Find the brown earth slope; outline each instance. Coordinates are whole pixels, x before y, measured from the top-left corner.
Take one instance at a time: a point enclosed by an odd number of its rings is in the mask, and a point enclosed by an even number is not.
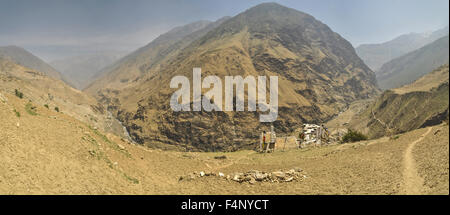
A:
[[[14,46],[5,46],[0,48],[0,58],[7,59],[22,66],[36,70],[41,72],[52,78],[60,80],[63,78],[60,73],[51,66],[31,53],[24,49],[20,47]]]
[[[38,71],[24,67],[8,60],[0,58],[0,92],[6,93],[15,94],[15,90],[23,94],[23,100],[28,101],[34,106],[42,107],[47,106],[48,109],[53,110],[57,109],[92,126],[104,131],[114,133],[120,136],[126,137],[127,135],[124,131],[124,129],[116,119],[99,103],[92,97],[84,93],[69,86],[60,80],[54,79]]]
[[[36,115],[29,114],[25,108],[28,102],[9,93],[1,92],[0,97],[0,181],[0,194],[401,194],[406,183],[404,177],[405,167],[403,163],[405,152],[412,142],[420,139],[411,150],[419,177],[423,178],[423,194],[448,194],[449,179],[448,174],[448,125],[433,126],[426,136],[429,128],[415,130],[401,135],[396,139],[385,138],[355,143],[282,152],[278,151],[268,154],[260,154],[253,151],[242,151],[226,153],[180,152],[153,150],[138,145],[128,144],[114,135],[104,135],[72,117],[39,106],[35,109]],[[273,172],[282,169],[289,169],[300,167],[306,177],[297,181],[282,183],[259,182],[252,185],[246,182],[240,183],[212,176],[180,181],[179,177],[195,172],[205,171],[222,172],[226,175],[253,170]],[[219,156],[225,159],[214,159]],[[20,117],[15,113],[20,111]]]
[[[361,131],[371,137],[378,137],[400,133],[427,126],[439,124],[443,121],[448,121],[449,111],[449,72],[448,65],[443,65],[434,71],[424,76],[412,83],[403,87],[385,91],[385,92],[363,111],[352,119],[348,127]]]
[[[258,114],[254,112],[184,112],[174,113],[169,106],[170,95],[176,90],[169,87],[170,80],[177,75],[183,75],[192,79],[192,68],[202,67],[202,76],[216,75],[223,79],[228,75],[255,76],[262,75],[279,77],[279,111],[278,120],[273,123],[278,133],[291,133],[304,122],[324,122],[344,108],[354,100],[367,98],[378,93],[374,73],[359,59],[350,43],[333,31],[329,27],[307,14],[272,3],[259,5],[225,21],[191,43],[181,50],[153,65],[144,68],[139,78],[130,83],[124,83],[120,90],[109,85],[96,85],[104,80],[102,78],[86,90],[93,94],[113,111],[129,130],[132,137],[139,143],[149,146],[184,150],[225,151],[252,147],[262,129],[268,129],[268,124],[259,123]],[[111,72],[111,75],[126,74],[128,70]]]

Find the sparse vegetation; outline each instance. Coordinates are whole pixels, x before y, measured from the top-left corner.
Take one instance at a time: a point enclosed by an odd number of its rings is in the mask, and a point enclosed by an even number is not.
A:
[[[95,128],[92,128],[89,124],[88,126],[91,130],[95,134],[99,137],[103,139],[102,140],[108,144],[113,148],[118,151],[123,153],[124,154],[128,157],[131,157],[131,154],[125,149],[121,149],[117,143],[110,140],[109,139],[109,138],[100,132]]]
[[[21,116],[20,112],[18,112],[15,108],[14,110],[15,114],[19,119]]]
[[[360,132],[349,129],[347,133],[344,135],[342,139],[342,143],[355,142],[365,140],[369,139],[366,136]]]
[[[36,108],[36,107],[31,104],[33,103],[27,103],[25,107],[26,112],[33,116],[36,116],[37,115]]]
[[[60,111],[58,107],[55,107],[54,110],[58,112],[60,112]]]
[[[125,178],[135,184],[139,184],[139,180],[135,178],[129,176],[125,173],[122,173]]]
[[[390,140],[395,140],[399,138],[401,136],[398,135],[394,135],[396,136],[392,136],[391,135]]]
[[[48,110],[49,108],[48,104],[45,104],[44,107],[46,107]]]
[[[21,99],[23,98],[23,93],[16,89],[15,90],[15,95]]]

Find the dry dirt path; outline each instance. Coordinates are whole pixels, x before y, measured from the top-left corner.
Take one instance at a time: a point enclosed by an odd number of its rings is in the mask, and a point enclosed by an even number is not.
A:
[[[424,194],[424,185],[423,187],[424,182],[423,178],[419,176],[416,166],[416,163],[414,159],[412,151],[415,145],[419,142],[432,131],[432,127],[429,127],[427,131],[423,134],[422,134],[420,138],[416,139],[414,142],[410,143],[405,151],[403,161],[404,168],[403,175],[403,189],[401,189],[402,194],[411,195]]]

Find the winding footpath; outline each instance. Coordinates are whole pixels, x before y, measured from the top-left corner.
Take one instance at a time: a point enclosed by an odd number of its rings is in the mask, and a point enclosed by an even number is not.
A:
[[[403,162],[404,167],[403,176],[403,187],[400,194],[413,195],[423,194],[426,188],[423,186],[424,182],[423,178],[419,175],[416,167],[416,163],[414,159],[412,151],[415,145],[419,142],[432,131],[432,127],[429,127],[427,131],[419,138],[413,142],[409,144],[406,150],[405,150]]]

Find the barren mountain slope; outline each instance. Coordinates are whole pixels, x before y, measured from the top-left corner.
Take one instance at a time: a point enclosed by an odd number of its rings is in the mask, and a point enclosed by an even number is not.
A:
[[[432,72],[422,77],[411,84],[399,88],[386,91],[367,108],[354,118],[352,120],[349,126],[368,134],[371,137],[378,137],[400,133],[427,126],[439,124],[443,121],[448,121],[449,95],[449,72],[448,65],[444,65]]]
[[[379,85],[382,89],[386,89],[397,88],[411,83],[422,76],[432,71],[436,68],[444,64],[449,64],[449,35],[441,38],[432,43],[425,46],[419,49],[392,60],[382,66],[376,73],[377,80]]]
[[[110,90],[119,90],[133,85],[151,68],[159,68],[164,61],[166,59],[174,55],[194,40],[202,36],[211,29],[225,21],[229,17],[225,17],[214,22],[204,21],[195,22],[184,26],[177,27],[166,33],[161,35],[153,41],[147,45],[126,56],[115,63],[105,68],[96,76],[96,80],[84,90],[94,95],[103,88],[106,88]]]
[[[404,170],[403,162],[405,151],[411,143],[421,138],[412,149],[412,154],[419,177],[425,179],[423,194],[448,194],[448,125],[434,126],[426,135],[428,128],[417,130],[403,134],[393,141],[386,138],[355,143],[287,151],[278,151],[268,154],[261,154],[251,151],[242,151],[227,153],[181,152],[151,150],[138,145],[129,144],[112,135],[106,135],[69,116],[39,106],[34,110],[38,115],[31,115],[24,109],[28,102],[9,93],[0,92],[0,180],[0,194],[232,194],[393,194],[402,193],[401,189],[405,183],[403,176]],[[217,176],[197,177],[192,180],[178,180],[183,176],[202,171],[232,175],[237,172],[244,172],[255,170],[271,172],[281,170],[287,170],[300,167],[305,178],[297,181],[282,183],[258,182],[252,185],[247,182],[240,183]],[[226,159],[214,159],[224,155]],[[19,118],[15,112],[20,112]]]
[[[62,78],[61,74],[52,67],[43,61],[26,50],[20,47],[14,46],[6,46],[4,47],[0,47],[0,58],[8,59],[9,60],[14,62],[18,64],[41,72],[55,79],[62,80]]]
[[[158,65],[148,67],[134,84],[128,85],[119,90],[109,85],[91,87],[87,90],[94,94],[111,109],[126,126],[135,140],[145,145],[188,150],[232,150],[249,146],[258,139],[259,131],[269,125],[259,123],[258,112],[184,112],[174,113],[169,106],[169,98],[175,90],[169,87],[170,79],[177,75],[184,75],[192,80],[192,68],[202,67],[202,77],[215,74],[224,80],[224,76],[230,75],[253,76],[263,75],[270,76],[278,76],[279,84],[279,115],[275,125],[277,132],[291,132],[303,122],[322,122],[336,114],[354,100],[367,98],[378,93],[374,74],[357,56],[351,44],[323,24],[307,14],[272,3],[259,5],[227,20]],[[94,92],[90,89],[101,89]]]
[[[357,53],[370,68],[375,71],[378,71],[381,67],[384,64],[395,58],[399,57],[422,47],[429,44],[442,37],[449,34],[449,28],[447,27],[430,33],[415,33],[405,34],[398,37],[390,41],[385,42],[380,44],[363,44],[357,47],[356,50]]]
[[[112,132],[120,136],[126,136],[122,127],[118,121],[99,103],[92,97],[84,93],[69,86],[60,80],[53,79],[42,73],[19,65],[11,61],[0,58],[0,92],[15,94],[15,89],[19,93],[21,93],[24,101],[29,101],[35,106],[43,107],[46,106],[51,110],[59,109],[58,110],[100,129],[108,132]]]

